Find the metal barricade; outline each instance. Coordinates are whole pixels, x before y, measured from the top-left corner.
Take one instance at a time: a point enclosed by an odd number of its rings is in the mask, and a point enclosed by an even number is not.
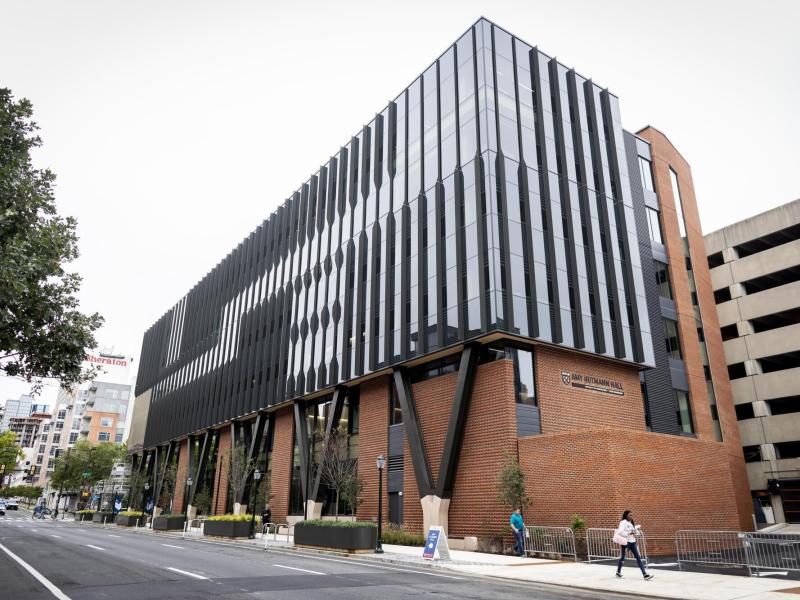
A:
[[[763,569],[789,571],[800,571],[800,535],[772,533],[744,533],[740,535],[749,572],[755,570],[757,574]]]
[[[616,529],[614,528],[590,528],[586,529],[587,555],[588,562],[614,560],[618,560],[621,553],[621,546],[613,542],[612,538]],[[640,529],[637,538],[637,544],[642,561],[646,566],[649,562],[647,552],[646,534]]]
[[[525,539],[525,550],[526,554],[538,553],[547,554],[555,554],[561,557],[568,556],[577,562],[577,556],[574,532],[568,527],[561,527],[539,526],[526,526]]]
[[[678,530],[675,535],[678,565],[680,569],[684,563],[696,563],[748,567],[748,562],[742,533],[737,531],[697,530]]]

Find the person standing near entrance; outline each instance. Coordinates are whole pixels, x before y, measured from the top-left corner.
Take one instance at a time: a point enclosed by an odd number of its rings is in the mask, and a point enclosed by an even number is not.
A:
[[[614,534],[613,541],[621,546],[621,554],[617,564],[616,577],[622,578],[621,570],[626,556],[626,551],[630,551],[636,560],[645,580],[649,580],[654,577],[647,572],[640,556],[636,540],[636,536],[640,534],[640,527],[636,525],[633,519],[633,514],[631,510],[625,510],[618,527]]]
[[[513,549],[516,554],[520,556],[525,556],[524,534],[525,536],[524,522],[522,517],[520,508],[516,508],[510,517],[509,521],[515,537],[515,544]]]

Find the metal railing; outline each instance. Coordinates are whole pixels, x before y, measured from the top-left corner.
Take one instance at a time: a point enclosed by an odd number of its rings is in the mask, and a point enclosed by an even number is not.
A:
[[[696,563],[747,567],[747,558],[742,533],[735,531],[713,530],[678,530],[675,536],[678,565],[680,569],[684,563]]]
[[[616,529],[612,528],[590,528],[586,529],[587,555],[588,562],[612,560],[618,560],[621,553],[621,546],[613,542],[612,538]],[[645,533],[640,529],[637,538],[637,544],[642,561],[646,566],[648,563],[647,546]]]
[[[561,527],[539,526],[525,526],[525,554],[539,553],[544,554],[554,554],[563,557],[568,556],[577,562],[576,541],[573,531],[568,527]]]
[[[281,528],[285,528],[286,542],[288,545],[291,532],[294,526],[287,523],[270,523],[262,524],[262,536],[264,540],[264,548],[266,551],[269,541],[270,528],[274,530],[272,531],[273,537],[273,542],[277,542],[278,535],[283,535],[279,532]]]
[[[740,535],[743,544],[748,571],[755,570],[757,574],[763,569],[769,570],[800,571],[800,536],[791,534],[745,533]]]

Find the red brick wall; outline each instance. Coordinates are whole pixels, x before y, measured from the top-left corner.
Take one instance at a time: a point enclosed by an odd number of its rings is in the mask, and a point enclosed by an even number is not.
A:
[[[573,514],[580,514],[587,519],[589,527],[616,527],[624,509],[632,509],[648,537],[648,550],[652,553],[674,553],[674,533],[679,529],[738,529],[739,521],[733,498],[734,484],[724,447],[715,442],[655,433],[598,428],[555,434],[519,438],[520,462],[525,474],[533,504],[525,518],[531,524],[567,526]]]
[[[277,522],[285,522],[288,512],[293,444],[294,421],[292,407],[277,412],[275,420],[275,429],[271,465],[271,499],[270,504],[272,511],[273,519]]]
[[[175,489],[173,503],[173,513],[183,512],[183,506],[186,482],[188,473],[189,461],[189,439],[179,441],[178,462],[176,473]]]
[[[376,457],[381,454],[388,460],[389,378],[384,377],[364,383],[360,388],[358,458],[359,470],[364,486],[361,503],[357,511],[358,520],[377,520],[378,506],[378,472],[376,466]],[[382,515],[384,523],[388,521],[387,469],[383,470],[383,498]]]
[[[487,531],[508,533],[507,524],[511,508],[499,505],[497,487],[499,471],[507,455],[515,456],[517,451],[516,411],[514,393],[513,364],[511,360],[501,360],[479,366],[474,387],[449,513],[449,532],[451,536],[474,536],[488,527]],[[436,457],[437,468],[440,457]]]
[[[217,452],[211,513],[215,515],[225,514],[226,510],[228,488],[229,456],[231,448],[231,432],[230,425],[226,425],[220,431]]]
[[[646,430],[643,402],[637,368],[620,365],[604,360],[544,346],[538,346],[535,354],[537,386],[542,426],[542,433],[556,433],[573,431],[585,427],[609,427],[628,428],[642,431]],[[562,371],[600,377],[620,382],[623,386],[624,396],[619,396],[587,390],[566,385],[562,382]]]
[[[734,475],[735,499],[738,508],[741,528],[752,529],[752,503],[741,448],[741,443],[721,336],[703,237],[690,166],[664,134],[649,126],[637,134],[651,144],[654,181],[661,205],[664,240],[670,262],[670,277],[678,316],[681,346],[686,368],[696,432],[700,439],[715,440],[712,424],[700,348],[695,326],[694,311],[690,294],[676,207],[677,198],[673,194],[669,171],[670,166],[677,175],[688,242],[712,376],[718,412],[729,464]]]

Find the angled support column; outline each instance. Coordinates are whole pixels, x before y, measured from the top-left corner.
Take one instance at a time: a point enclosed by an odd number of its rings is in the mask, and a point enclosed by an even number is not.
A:
[[[162,509],[157,505],[160,498],[166,472],[167,472],[174,449],[174,442],[170,442],[167,447],[164,463],[164,465],[156,481],[154,493],[154,504],[153,515],[158,517]]]
[[[267,414],[263,413],[259,413],[253,426],[252,433],[246,453],[246,459],[250,460],[254,462],[257,461],[258,455],[261,445],[266,424],[269,418]],[[243,489],[239,497],[235,501],[240,504],[244,501],[245,490]]]
[[[210,441],[212,433],[209,429],[203,436],[199,453],[196,470],[192,473],[191,465],[193,461],[194,441],[190,441],[190,466],[188,470],[189,475],[193,480],[193,485],[188,486],[187,519],[193,519],[196,515],[196,510],[193,505],[194,497],[201,484],[200,479],[200,475],[204,472],[211,444]]]
[[[479,348],[471,344],[463,350],[460,361],[455,396],[452,403],[447,432],[436,485],[436,496],[447,499],[451,498],[456,473],[470,404],[474,385]]]
[[[308,497],[309,486],[308,477],[310,455],[308,441],[307,418],[307,406],[295,401],[294,406],[295,434],[298,447],[300,463],[301,489],[304,499]]]
[[[433,481],[415,404],[412,388],[408,374],[405,369],[397,369],[393,375],[403,416],[403,424],[408,442],[418,490],[421,498],[434,494]]]
[[[325,436],[322,442],[322,448],[324,453],[331,438],[332,432],[341,418],[346,392],[345,388],[337,387],[334,391],[331,403],[331,409],[326,423]],[[321,481],[322,470],[318,468],[315,477],[311,483],[311,487],[307,502],[307,513],[310,518],[319,518],[321,515],[322,503],[317,502],[318,493]]]

